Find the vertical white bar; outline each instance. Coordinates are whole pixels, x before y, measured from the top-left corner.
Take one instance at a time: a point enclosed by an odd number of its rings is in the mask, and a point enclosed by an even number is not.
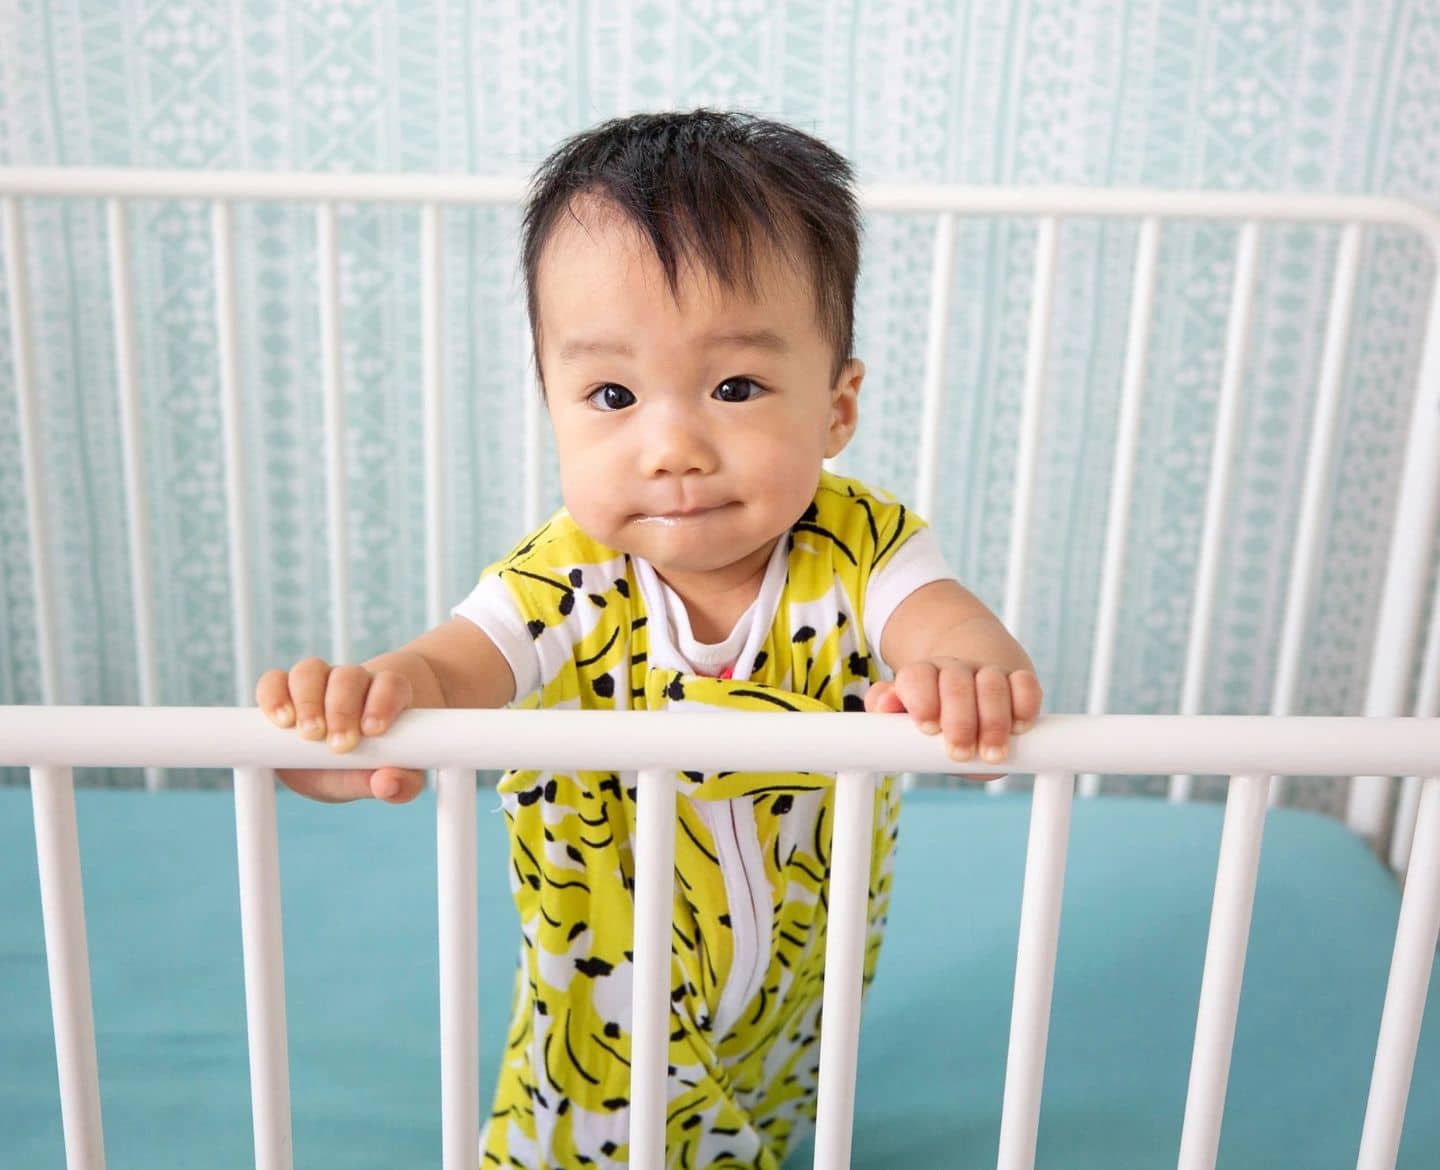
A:
[[[1440,521],[1440,238],[1431,238],[1431,254],[1436,266],[1417,387],[1409,428],[1375,636],[1364,714],[1389,717],[1401,714],[1410,680],[1411,658],[1418,638],[1424,589],[1433,553],[1433,536]],[[1378,843],[1389,807],[1390,777],[1352,777],[1347,805],[1347,823],[1357,832]]]
[[[229,534],[230,576],[233,607],[236,701],[241,706],[251,703],[255,676],[253,645],[253,602],[250,589],[248,515],[245,498],[243,425],[238,313],[231,205],[218,200],[212,208],[212,226],[218,347]]]
[[[933,520],[938,469],[938,456],[943,413],[948,338],[956,240],[956,214],[942,212],[938,218],[933,251],[919,453],[915,496],[917,512],[927,520]]]
[[[1240,232],[1222,376],[1199,559],[1179,714],[1198,715],[1208,674],[1209,637],[1217,591],[1226,512],[1239,425],[1241,396],[1248,358],[1259,240],[1259,224],[1246,222]],[[1172,801],[1188,800],[1193,781],[1190,775],[1172,776],[1168,792]]]
[[[920,444],[915,493],[917,513],[933,523],[938,472],[938,455],[943,416],[945,379],[956,242],[957,218],[954,213],[942,213],[938,216],[932,259],[927,346],[920,428]],[[907,771],[901,778],[902,789],[910,791],[916,784],[919,776]]]
[[[872,852],[875,796],[874,776],[861,772],[840,772],[836,777],[823,994],[817,1122],[813,1165],[816,1170],[847,1170],[850,1165],[864,960],[868,922],[870,861]]]
[[[479,1136],[478,975],[476,822],[476,773],[468,768],[443,768],[438,771],[436,785],[440,988],[440,1032],[442,1095],[442,1163],[444,1170],[475,1170]]]
[[[1440,776],[1425,780],[1416,827],[1413,855],[1405,886],[1377,1044],[1377,1051],[1356,1170],[1393,1170],[1398,1151],[1417,1046],[1440,929]]]
[[[1432,718],[1440,714],[1440,581],[1437,581],[1425,651],[1422,661],[1419,692],[1414,715],[1421,718]],[[1390,851],[1390,866],[1396,872],[1405,873],[1408,867],[1418,812],[1420,794],[1423,781],[1421,777],[1412,776],[1405,778],[1398,807]]]
[[[317,256],[325,436],[330,564],[332,662],[350,662],[350,595],[345,458],[344,392],[342,366],[338,236],[335,204],[326,202],[317,207]]]
[[[1074,784],[1073,774],[1040,772],[1035,778],[1020,919],[1016,972],[999,1141],[998,1170],[1032,1170],[1034,1164],[1057,951]]]
[[[1302,493],[1301,510],[1292,558],[1276,676],[1272,694],[1271,713],[1279,717],[1293,714],[1306,623],[1319,574],[1330,479],[1344,370],[1348,347],[1361,241],[1361,227],[1352,223],[1344,229],[1337,254],[1317,398]],[[1282,801],[1288,778],[1278,775],[1272,778],[1269,799],[1272,806]]]
[[[240,903],[256,1170],[292,1170],[293,1160],[277,828],[273,771],[262,768],[235,768],[234,777]]]
[[[1040,220],[1037,239],[1033,296],[1029,325],[1026,370],[1017,456],[1016,487],[1009,549],[1004,606],[1004,621],[1011,633],[1018,636],[1030,544],[1030,532],[1044,391],[1047,378],[1058,242],[1058,220],[1051,215]]]
[[[1086,710],[1093,715],[1106,712],[1112,673],[1139,432],[1153,308],[1159,236],[1159,220],[1149,216],[1142,222],[1138,242],[1112,481],[1110,487],[1105,549]],[[1093,796],[1099,792],[1100,776],[1093,773],[1082,775],[1078,783],[1080,796]]]
[[[633,960],[629,1166],[636,1170],[664,1170],[670,1007],[671,935],[673,920],[673,883],[676,819],[676,788],[671,774],[660,769],[643,769],[638,776],[635,872],[635,932]]]
[[[427,620],[431,626],[440,625],[447,613],[445,543],[446,536],[444,410],[443,316],[444,312],[442,208],[431,201],[421,205],[421,260],[423,404],[426,501]]]
[[[143,422],[139,394],[138,356],[133,307],[129,220],[126,202],[117,198],[107,200],[108,237],[118,393],[129,542],[132,607],[135,625],[140,701],[148,707],[159,703],[158,670],[155,644],[150,566],[150,535],[143,452]],[[146,787],[153,792],[163,786],[164,771],[156,767],[146,767]]]
[[[544,408],[534,360],[526,360],[526,371],[523,405],[524,449],[524,475],[523,492],[524,524],[527,532],[536,529],[542,521],[542,506],[543,480],[542,476]],[[527,332],[527,358],[530,352]]]
[[[1213,1170],[1218,1148],[1261,849],[1269,783],[1267,775],[1233,776],[1229,786],[1196,1025],[1196,1032],[1178,1164],[1180,1170]]]
[[[30,772],[38,867],[67,1166],[69,1170],[103,1170],[105,1161],[91,990],[72,770],[68,767],[36,766]]]
[[[1008,556],[1003,615],[1004,624],[1011,633],[1019,637],[1026,575],[1028,570],[1031,525],[1044,392],[1047,378],[1058,246],[1059,221],[1055,216],[1042,217],[1038,227],[1031,313],[1029,321],[1026,366],[1015,475],[1015,493]],[[1008,790],[1009,777],[1003,776],[985,787],[988,794],[997,795]]]
[[[24,222],[21,204],[14,196],[0,200],[3,223],[6,271],[10,306],[10,323],[27,515],[30,535],[32,575],[43,703],[59,703],[59,665],[55,615],[52,602],[56,594],[51,570],[45,484],[40,470],[45,461],[39,405],[35,384],[30,292],[24,237]]]

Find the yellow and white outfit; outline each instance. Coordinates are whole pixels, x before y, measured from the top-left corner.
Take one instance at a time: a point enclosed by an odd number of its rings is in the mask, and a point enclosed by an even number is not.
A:
[[[681,605],[647,563],[590,540],[563,510],[488,570],[470,598],[455,610],[490,631],[517,674],[517,706],[657,710],[695,704],[771,712],[861,710],[865,691],[883,672],[871,610],[889,611],[918,585],[948,574],[919,518],[857,482],[825,473],[811,507],[776,548],[756,602],[721,652],[734,654],[729,678],[705,677],[676,645],[694,647]],[[832,799],[826,778],[808,773],[681,775],[676,846],[667,1148],[670,1167],[775,1170],[814,1118]],[[560,774],[525,771],[506,774],[498,788],[511,833],[511,882],[524,933],[508,1043],[491,1114],[481,1135],[482,1167],[624,1167],[627,1163],[635,793],[633,777],[603,772]],[[877,788],[865,979],[873,977],[888,901],[899,797],[888,779]],[[881,573],[903,547],[911,565],[899,578]],[[890,591],[877,607],[868,595],[872,584]]]

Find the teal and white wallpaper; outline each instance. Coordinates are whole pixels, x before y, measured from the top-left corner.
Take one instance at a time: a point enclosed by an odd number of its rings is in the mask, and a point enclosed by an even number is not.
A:
[[[565,135],[611,115],[665,107],[732,106],[792,121],[849,154],[862,179],[1388,193],[1440,205],[1440,0],[843,0],[824,2],[523,0],[229,0],[5,0],[0,6],[0,164],[525,174]],[[36,340],[65,702],[138,702],[103,207],[43,200],[26,205]],[[132,206],[162,698],[169,705],[234,702],[208,211],[201,204],[140,202]],[[282,664],[329,646],[314,218],[307,208],[249,205],[236,211],[259,663]],[[1165,230],[1112,710],[1165,713],[1178,704],[1237,230],[1184,223]],[[1050,710],[1083,710],[1136,238],[1135,226],[1072,220],[1064,224],[1025,640],[1043,672]],[[1206,706],[1215,713],[1267,709],[1338,232],[1267,228]],[[365,655],[414,635],[424,624],[417,212],[347,206],[341,224],[355,650]],[[1432,267],[1416,238],[1384,230],[1366,237],[1321,588],[1309,625],[1301,709],[1322,714],[1358,711]],[[934,520],[962,578],[997,608],[1001,601],[1035,237],[1033,221],[968,222],[960,231],[944,436],[945,487]],[[485,563],[514,540],[522,490],[517,450],[526,343],[515,251],[516,212],[448,212],[445,279],[451,595],[461,597]],[[868,222],[857,348],[869,366],[860,436],[841,467],[909,494],[923,361],[932,224],[882,215]],[[40,685],[8,328],[0,331],[0,703],[38,702]]]

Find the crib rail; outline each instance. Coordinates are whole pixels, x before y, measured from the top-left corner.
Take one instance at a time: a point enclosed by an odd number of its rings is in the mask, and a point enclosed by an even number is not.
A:
[[[1440,215],[1418,204],[1394,198],[1280,193],[899,185],[876,184],[860,189],[867,211],[922,215],[936,221],[915,499],[922,513],[933,511],[939,475],[949,312],[958,225],[963,216],[1031,217],[1037,220],[1037,246],[1002,617],[1024,639],[1025,597],[1060,234],[1068,217],[1128,218],[1141,222],[1086,709],[1094,715],[1108,710],[1160,237],[1163,224],[1178,220],[1227,221],[1241,226],[1179,714],[1199,715],[1220,580],[1220,552],[1245,374],[1263,226],[1279,223],[1341,224],[1297,533],[1291,557],[1278,664],[1269,711],[1290,716],[1295,707],[1306,624],[1318,575],[1340,388],[1348,352],[1360,254],[1367,229],[1384,226],[1413,230],[1440,261]],[[525,191],[521,180],[447,175],[366,175],[156,171],[94,168],[0,168],[0,201],[30,534],[44,702],[63,702],[53,606],[54,587],[43,535],[50,521],[41,459],[23,209],[27,197],[106,199],[141,702],[157,704],[157,677],[135,353],[128,201],[141,198],[210,200],[227,493],[236,703],[247,704],[256,674],[240,407],[239,336],[231,207],[237,200],[315,203],[331,593],[331,659],[350,660],[349,585],[336,203],[353,202],[417,205],[420,231],[427,613],[433,624],[447,613],[445,531],[443,314],[444,258],[441,210],[448,205],[518,205]],[[1440,512],[1440,297],[1432,294],[1366,688],[1367,716],[1440,715],[1440,604],[1433,604],[1416,705],[1407,708]],[[1406,778],[1390,833],[1391,778],[1361,774],[1351,781],[1346,818],[1353,828],[1403,863],[1418,806],[1419,778]],[[532,371],[524,418],[524,519],[532,526],[540,520],[543,422]],[[1190,796],[1190,773],[1171,776],[1171,799]],[[1098,791],[1100,775],[1089,771],[1080,782],[1082,795]],[[1280,800],[1286,780],[1276,773],[1268,799]],[[162,774],[152,766],[147,782],[159,786]]]
[[[391,763],[440,769],[436,790],[440,945],[443,1161],[446,1170],[473,1167],[478,1136],[478,1087],[475,772],[476,767],[610,768],[638,771],[634,1013],[630,1165],[650,1170],[664,1166],[666,1012],[672,905],[664,875],[673,868],[675,793],[672,769],[801,769],[837,772],[815,1167],[830,1170],[849,1166],[870,845],[871,773],[898,769],[976,771],[984,765],[954,765],[934,738],[919,735],[905,716],[809,715],[799,736],[794,722],[733,712],[648,714],[635,712],[411,711],[383,739],[363,742],[348,760],[360,767]],[[1045,716],[1014,748],[1013,767],[1035,773],[997,1166],[1005,1170],[1034,1166],[1074,780],[1077,771],[1153,773],[1176,769],[1230,776],[1178,1165],[1183,1170],[1215,1166],[1271,774],[1432,774],[1440,765],[1440,719],[1105,716]],[[234,767],[256,1161],[259,1170],[288,1170],[292,1166],[274,786],[269,767],[321,767],[334,761],[327,748],[271,726],[253,709],[0,707],[0,764],[30,765],[68,1166],[104,1167],[103,1141],[71,768],[80,764]],[[1357,1165],[1362,1170],[1394,1168],[1440,924],[1440,775],[1423,781]]]

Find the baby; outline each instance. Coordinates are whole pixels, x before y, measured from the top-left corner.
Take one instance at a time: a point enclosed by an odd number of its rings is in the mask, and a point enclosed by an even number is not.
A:
[[[344,753],[412,707],[735,708],[755,710],[907,712],[923,733],[941,735],[952,759],[996,762],[1039,714],[1042,692],[1025,651],[948,570],[925,523],[887,495],[822,469],[855,433],[864,365],[850,353],[860,228],[849,163],[821,142],[784,124],[700,110],[618,118],[566,141],[538,168],[524,215],[523,264],[537,370],[557,445],[564,507],[487,571],[448,622],[362,665],[332,666],[314,657],[260,678],[256,699],[271,720]],[[810,774],[682,774],[676,846],[667,1155],[670,1166],[777,1168],[814,1115],[832,801],[824,779]],[[511,835],[511,879],[523,932],[507,1051],[481,1143],[482,1165],[512,1167],[626,1166],[635,791],[617,774],[510,772],[498,787]],[[414,799],[424,782],[416,770],[281,771],[287,785],[319,801]],[[865,977],[872,978],[888,899],[899,798],[889,780],[878,784]]]

